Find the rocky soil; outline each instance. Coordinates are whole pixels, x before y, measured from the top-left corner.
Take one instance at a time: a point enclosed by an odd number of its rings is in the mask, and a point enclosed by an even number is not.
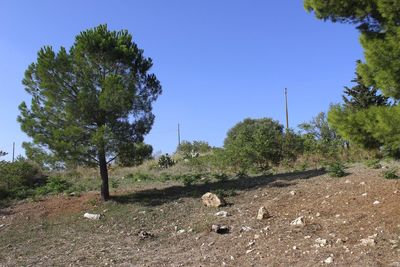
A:
[[[333,178],[319,171],[310,171],[265,177],[247,178],[215,184],[184,187],[177,184],[145,184],[133,190],[114,192],[115,199],[108,203],[101,203],[94,191],[79,197],[64,196],[50,197],[37,202],[25,202],[0,210],[0,265],[5,266],[211,266],[400,266],[400,180],[384,180],[381,170],[372,170],[357,164],[349,169],[349,175],[342,178]],[[216,208],[203,206],[201,195],[214,189],[235,191],[238,195],[225,197],[226,205]],[[101,215],[100,220],[92,220],[82,217],[87,212]]]

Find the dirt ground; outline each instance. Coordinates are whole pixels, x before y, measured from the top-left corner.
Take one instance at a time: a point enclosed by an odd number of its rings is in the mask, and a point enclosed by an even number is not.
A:
[[[107,203],[101,203],[96,193],[91,192],[78,197],[64,196],[50,197],[37,202],[23,202],[0,211],[0,266],[229,266],[400,266],[400,180],[387,180],[382,177],[382,170],[369,169],[360,165],[349,168],[349,175],[342,178],[332,178],[320,171],[309,171],[264,177],[241,178],[236,180],[203,185],[183,186],[176,184],[143,184],[132,190],[114,192],[114,200]],[[204,207],[201,202],[201,195],[210,190],[236,191],[237,196],[225,197],[229,205],[217,209]],[[221,235],[210,231],[212,224],[227,225],[231,231],[227,234]],[[258,210],[264,205],[272,217],[261,221],[256,219]],[[85,212],[102,213],[102,218],[96,222],[82,218]],[[292,226],[290,222],[302,216],[305,222],[304,226]],[[229,216],[225,217],[214,216],[217,211],[226,211]]]

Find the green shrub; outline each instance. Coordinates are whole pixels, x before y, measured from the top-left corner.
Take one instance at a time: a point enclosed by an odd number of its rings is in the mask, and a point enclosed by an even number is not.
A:
[[[167,168],[172,167],[175,163],[173,159],[168,154],[164,154],[166,155],[163,155],[159,158],[158,163],[159,167],[162,168],[166,169]]]
[[[228,175],[224,173],[215,173],[211,175],[217,180],[220,181],[225,181],[229,179]]]
[[[366,166],[373,169],[381,169],[382,167],[381,163],[380,165],[380,160],[376,159],[372,159],[374,160],[369,160],[365,162]]]
[[[175,177],[178,179],[186,186],[192,185],[193,184],[201,180],[202,175],[200,174],[185,174]]]
[[[138,182],[152,180],[152,176],[149,174],[141,172],[135,172],[137,173],[132,173],[126,176],[126,178],[131,179],[136,182]]]
[[[120,183],[118,180],[111,180],[111,187],[114,189],[118,188]]]
[[[397,168],[391,168],[383,172],[383,175],[385,179],[399,179],[399,176],[397,174],[397,170],[398,172]]]
[[[346,169],[345,165],[341,162],[336,162],[329,164],[327,170],[329,174],[333,177],[343,177],[347,175],[347,174],[345,170]]]
[[[35,164],[29,161],[25,160],[21,158],[14,162],[10,162],[0,161],[0,198],[4,198],[8,197],[15,198],[23,198],[32,193],[31,189],[39,184],[43,181],[40,168]]]
[[[235,168],[235,172],[242,171],[246,172],[252,169],[256,169],[263,172],[270,169],[274,165],[278,165],[284,157],[284,143],[285,135],[283,131],[283,127],[280,123],[269,118],[264,118],[262,119],[247,119],[237,124],[231,129],[230,129],[224,142],[225,151],[229,164]]]
[[[72,187],[72,184],[65,180],[60,176],[50,176],[46,182],[46,184],[37,188],[36,193],[40,195],[55,194],[66,192]]]

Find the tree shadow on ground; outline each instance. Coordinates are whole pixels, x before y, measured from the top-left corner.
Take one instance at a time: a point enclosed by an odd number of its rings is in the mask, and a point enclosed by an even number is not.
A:
[[[168,202],[172,202],[178,199],[187,197],[194,198],[198,198],[207,192],[222,190],[250,190],[256,188],[265,186],[274,187],[287,187],[295,184],[292,180],[303,179],[307,179],[325,174],[325,170],[320,169],[318,170],[310,170],[299,172],[295,172],[266,176],[243,177],[230,180],[184,186],[182,185],[172,186],[160,189],[148,189],[123,195],[115,196],[112,197],[113,200],[119,203],[127,204],[132,203],[139,203],[146,206],[157,206]]]

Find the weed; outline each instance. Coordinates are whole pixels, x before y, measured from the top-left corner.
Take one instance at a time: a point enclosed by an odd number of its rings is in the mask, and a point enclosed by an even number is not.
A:
[[[224,173],[216,173],[212,174],[213,177],[219,181],[225,181],[229,179],[228,175]]]
[[[114,189],[118,188],[120,184],[121,183],[117,180],[111,180],[111,187]]]
[[[399,179],[399,176],[397,174],[397,168],[391,168],[383,172],[383,175],[385,179]]]
[[[333,177],[343,177],[347,175],[346,171],[345,170],[346,168],[344,164],[338,161],[339,162],[330,163],[327,169],[328,173]]]
[[[381,169],[382,167],[381,163],[380,165],[380,160],[376,159],[372,159],[374,160],[369,160],[365,162],[366,166],[373,169]]]

